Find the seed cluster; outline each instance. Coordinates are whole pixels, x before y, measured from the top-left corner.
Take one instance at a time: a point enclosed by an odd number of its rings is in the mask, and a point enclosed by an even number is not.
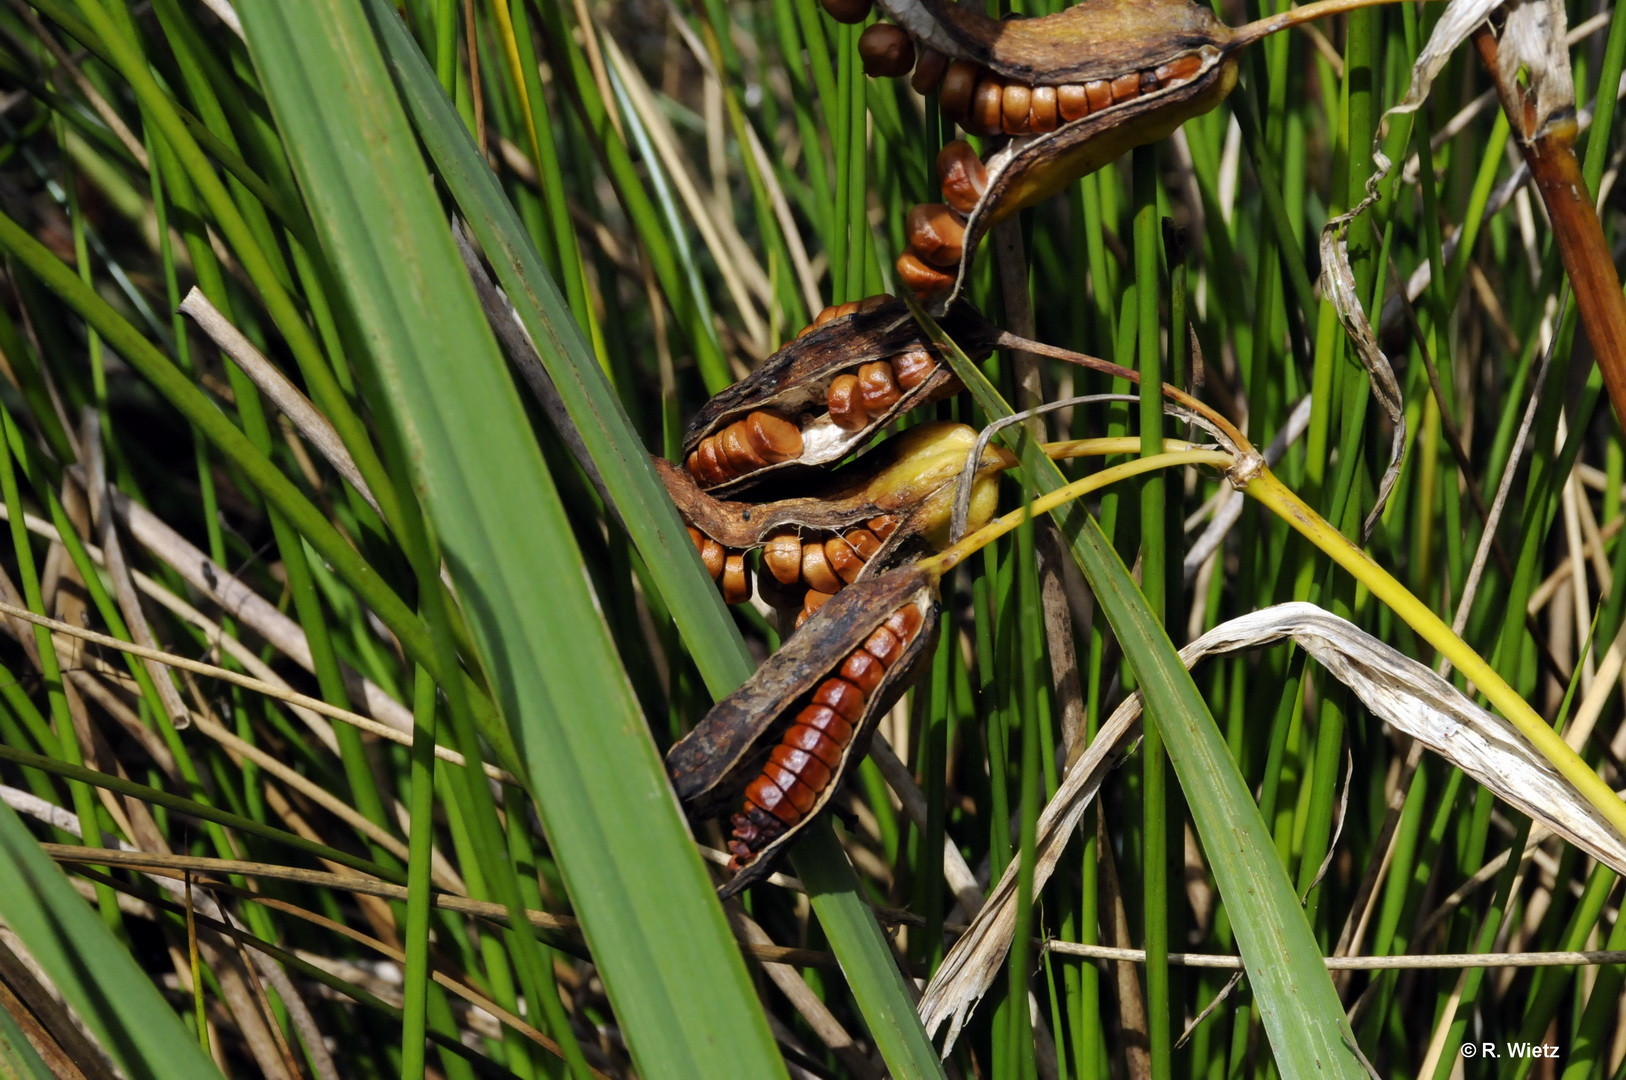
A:
[[[787,529],[770,535],[762,549],[756,581],[764,601],[778,610],[798,610],[797,627],[839,590],[857,580],[866,565],[897,529],[897,519],[887,513],[870,518],[864,525],[839,532],[820,532],[804,536],[799,529]],[[725,602],[732,605],[749,601],[753,594],[752,577],[747,567],[747,552],[730,549],[690,525],[687,531],[709,575],[720,585]]]
[[[963,254],[967,219],[987,188],[987,171],[974,149],[965,141],[957,140],[945,145],[936,162],[944,202],[918,205],[910,211],[906,225],[909,246],[896,262],[895,268],[900,280],[925,301],[950,289],[954,283],[954,272]]]
[[[804,449],[803,427],[813,416],[792,417],[773,409],[758,409],[702,439],[684,461],[685,468],[702,487],[716,487],[765,468],[799,458]],[[919,347],[860,365],[855,372],[835,376],[825,390],[825,405],[832,422],[846,432],[859,432],[894,406],[907,393],[926,382],[940,361],[928,350]],[[870,312],[893,298],[884,294],[825,308],[797,337],[802,337],[835,319]]]
[[[778,837],[807,818],[840,768],[842,759],[888,670],[896,664],[925,622],[919,609],[912,603],[895,612],[867,638],[861,647],[847,656],[835,674],[821,683],[770,754],[760,773],[745,787],[743,808],[732,817],[729,871],[737,873]]]

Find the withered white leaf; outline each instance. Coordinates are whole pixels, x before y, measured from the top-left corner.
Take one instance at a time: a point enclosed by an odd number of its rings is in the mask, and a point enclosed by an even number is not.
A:
[[[1519,810],[1619,872],[1626,872],[1626,845],[1582,795],[1541,756],[1508,721],[1484,709],[1424,665],[1313,604],[1297,602],[1264,609],[1220,625],[1180,651],[1187,668],[1204,658],[1292,639],[1349,688],[1379,717],[1415,738]],[[1005,961],[1015,924],[1019,858],[1012,861],[969,928],[950,951],[920,1002],[919,1013],[929,1033],[949,1021],[945,1054]],[[1033,892],[1042,890],[1111,764],[1111,759],[1138,725],[1142,704],[1138,693],[1119,705],[1090,746],[1070,765],[1059,789],[1040,815],[1035,840]]]

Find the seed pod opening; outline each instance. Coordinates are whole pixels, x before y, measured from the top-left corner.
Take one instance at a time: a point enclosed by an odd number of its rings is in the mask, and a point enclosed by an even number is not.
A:
[[[727,897],[769,873],[770,863],[827,805],[866,750],[875,725],[915,678],[935,643],[938,608],[937,579],[908,565],[848,589],[831,600],[740,689],[723,700],[667,756],[667,766],[680,800],[697,817],[731,815],[734,876],[718,892]]]
[[[876,297],[826,310],[809,329],[772,356],[750,376],[715,396],[693,418],[685,435],[681,460],[700,488],[716,495],[731,495],[764,482],[836,462],[861,446],[880,428],[916,406],[953,392],[959,384],[924,337],[903,302],[891,297]],[[968,305],[959,305],[943,319],[944,328],[975,358],[989,354],[995,332]],[[935,270],[945,283],[953,278]]]

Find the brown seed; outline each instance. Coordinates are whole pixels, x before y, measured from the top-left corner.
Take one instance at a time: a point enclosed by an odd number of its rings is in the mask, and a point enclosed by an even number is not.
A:
[[[796,775],[801,782],[815,792],[822,792],[828,784],[831,777],[831,770],[817,757],[804,750],[781,743],[770,752],[770,761]]]
[[[1069,84],[1057,87],[1057,103],[1060,119],[1064,122],[1070,122],[1087,116],[1091,110],[1089,101],[1084,85]]]
[[[976,134],[993,135],[1000,133],[1003,116],[1004,81],[997,75],[989,72],[982,75],[972,96],[969,123],[962,122],[962,126]]]
[[[921,297],[929,298],[947,291],[953,286],[955,280],[953,276],[925,264],[918,256],[911,252],[906,252],[897,259],[895,269],[900,281]]]
[[[1033,87],[1032,93],[1029,128],[1033,133],[1041,134],[1053,131],[1058,124],[1058,93],[1054,86]]]
[[[733,476],[719,450],[716,436],[711,436],[702,440],[690,458],[689,471],[704,485],[715,485],[725,482]]]
[[[850,530],[844,534],[844,538],[864,561],[868,562],[880,551],[882,543],[876,535],[868,529],[859,528]]]
[[[1167,86],[1174,82],[1184,81],[1193,77],[1199,72],[1202,66],[1201,58],[1194,54],[1188,54],[1159,66],[1155,73],[1160,86]]]
[[[840,670],[841,677],[855,684],[869,696],[878,688],[886,673],[886,667],[872,655],[864,651],[857,651],[850,655],[843,664]]]
[[[1084,89],[1091,113],[1107,108],[1112,104],[1113,98],[1111,83],[1106,80],[1096,80],[1085,84]]]
[[[969,114],[972,98],[981,69],[971,62],[957,59],[949,64],[943,76],[939,89],[939,104],[944,114],[951,120],[958,122]]]
[[[853,584],[862,572],[865,564],[851,545],[843,538],[838,536],[829,538],[824,544],[826,561],[845,584]]]
[[[755,411],[748,416],[744,422],[749,443],[753,446],[763,461],[770,465],[795,459],[801,455],[803,445],[801,432],[795,423],[775,413],[764,411]]]
[[[968,214],[974,209],[986,190],[987,182],[986,168],[974,149],[965,140],[956,140],[949,143],[940,151],[936,161],[936,168],[941,181],[941,189],[945,203],[961,213]]]
[[[743,553],[730,553],[726,558],[722,575],[722,590],[725,603],[732,605],[747,602],[752,596],[751,577],[746,573]]]
[[[798,823],[802,817],[782,790],[775,785],[767,776],[761,775],[752,781],[745,790],[745,799],[748,804],[772,815],[785,825],[793,825]]]
[[[895,530],[897,526],[897,521],[892,515],[882,514],[871,519],[865,524],[880,539],[884,542]]]
[[[1141,93],[1149,93],[1159,89],[1160,84],[1154,69],[1146,69],[1139,72],[1139,85]]]
[[[892,356],[890,360],[896,382],[900,389],[906,392],[925,382],[937,365],[935,358],[925,349],[917,348]]]
[[[800,579],[802,542],[795,529],[772,534],[766,542],[762,554],[762,564],[778,582],[790,586]]]
[[[964,249],[965,224],[958,214],[945,204],[919,204],[910,209],[906,221],[906,233],[910,247],[920,258],[931,265],[947,268],[956,266],[961,259]]]
[[[861,364],[857,374],[860,390],[860,397],[865,410],[872,416],[881,415],[900,399],[900,394],[894,378],[891,366],[886,360]]]
[[[775,578],[771,570],[765,565],[760,565],[756,575],[756,591],[762,602],[770,607],[780,611],[795,611],[801,609],[807,588],[799,581],[799,556],[796,564],[798,576],[796,582],[789,584],[782,583]]]
[[[806,784],[792,771],[774,763],[770,763],[764,767],[762,775],[782,790],[799,813],[805,815],[810,812],[817,800],[818,793]]]
[[[837,426],[846,431],[860,431],[868,422],[868,415],[861,402],[857,375],[847,374],[834,378],[826,392],[827,407],[832,420]]]
[[[890,294],[883,293],[872,296],[859,301],[856,309],[857,313],[862,314],[876,310],[894,299]]]
[[[727,555],[726,550],[720,543],[709,537],[705,537],[700,548],[700,556],[709,576],[715,581],[724,573]]]
[[[894,78],[908,74],[914,65],[915,52],[912,40],[906,31],[890,23],[879,22],[866,28],[860,36],[857,47],[864,71],[868,76]]]
[[[699,530],[692,526],[686,526],[686,530],[693,544],[698,552],[703,550],[704,546],[705,536]]]
[[[1131,72],[1112,80],[1110,85],[1113,102],[1117,103],[1139,96],[1140,92],[1140,81],[1138,72]]]
[[[915,605],[911,604],[900,609],[887,619],[884,626],[906,643],[913,639],[923,622],[923,617]]]
[[[803,607],[796,620],[795,626],[799,627],[833,597],[833,593],[824,592],[816,589],[809,589],[804,598]]]
[[[1003,114],[1002,127],[1005,132],[1011,134],[1023,134],[1029,131],[1029,117],[1032,100],[1032,90],[1027,86],[1013,83],[1005,87],[1003,97]]]
[[[903,653],[903,642],[884,625],[875,630],[865,642],[863,646],[864,651],[873,656],[889,669]]]
[[[870,14],[872,7],[872,0],[821,0],[821,5],[828,14],[840,22],[854,24],[864,21]]]
[[[933,49],[923,47],[918,50],[918,56],[911,82],[912,88],[918,93],[924,95],[935,90],[943,78],[948,66],[947,57]]]
[[[838,678],[830,678],[821,683],[811,699],[813,704],[825,706],[832,709],[845,719],[852,723],[858,723],[863,716],[866,698],[859,688],[846,680]]]
[[[831,305],[822,309],[814,318],[809,328],[816,328],[822,326],[838,317],[839,305]]]
[[[822,732],[803,724],[796,724],[787,731],[782,745],[805,751],[832,768],[839,767],[842,748]]]
[[[802,546],[802,580],[813,590],[828,594],[833,594],[841,589],[844,583],[829,564],[823,544],[809,543]]]
[[[745,423],[737,422],[724,428],[719,437],[719,448],[729,467],[731,475],[741,475],[762,467],[768,464],[751,445]]]
[[[852,736],[853,730],[852,724],[832,708],[821,705],[810,705],[798,713],[797,722],[819,731],[841,746],[845,746]]]

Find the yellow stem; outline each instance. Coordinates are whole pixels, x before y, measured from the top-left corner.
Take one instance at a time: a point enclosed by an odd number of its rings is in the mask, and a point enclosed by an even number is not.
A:
[[[1137,436],[1124,437],[1107,437],[1049,442],[1040,445],[1045,454],[1054,460],[1063,460],[1125,453],[1138,455],[1141,450],[1141,441]],[[1164,439],[1164,449],[1169,452],[1178,452],[1196,448],[1193,443],[1172,439]]]
[[[1448,659],[1602,815],[1622,837],[1626,837],[1626,804],[1564,741],[1544,719],[1426,605],[1265,469],[1248,484],[1245,491],[1279,516],[1350,573]]]
[[[1235,459],[1229,453],[1213,450],[1183,450],[1136,459],[1108,468],[1043,495],[1031,503],[992,522],[934,556],[921,560],[920,567],[929,573],[942,574],[994,540],[1014,530],[1026,519],[1049,511],[1060,505],[1121,480],[1160,469],[1188,465],[1211,465],[1222,469],[1230,467]],[[1124,444],[1100,452],[1107,453],[1139,448],[1139,439],[1120,439],[1082,440],[1086,442]]]

